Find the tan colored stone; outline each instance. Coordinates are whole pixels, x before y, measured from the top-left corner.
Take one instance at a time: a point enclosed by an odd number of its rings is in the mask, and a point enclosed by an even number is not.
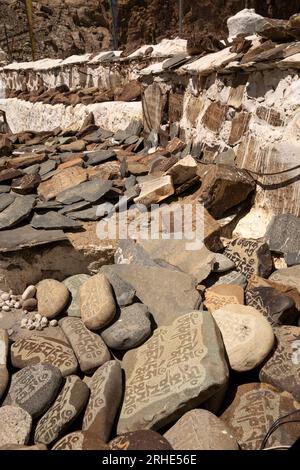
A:
[[[103,328],[108,324],[109,324],[114,317],[116,312],[116,307],[111,286],[104,274],[100,273],[94,276],[93,276],[81,285],[78,292],[78,299],[80,307],[82,321],[89,330],[97,330]]]
[[[234,304],[230,304],[213,312],[212,314],[221,332],[231,368],[239,372],[251,370],[261,363],[267,356],[272,349],[275,340],[272,328],[270,324],[260,312],[252,307]]]
[[[38,188],[38,194],[47,200],[54,199],[58,194],[87,180],[87,172],[85,169],[75,166],[76,167],[67,168],[57,173],[50,179],[41,183]]]
[[[71,167],[78,166],[82,166],[83,164],[83,159],[80,157],[75,157],[59,165],[57,169],[59,170],[63,170]]]
[[[197,164],[194,158],[190,155],[189,155],[181,159],[166,172],[166,175],[171,175],[174,185],[178,185],[182,184],[196,176],[197,172]]]
[[[53,318],[63,311],[69,301],[70,293],[64,284],[57,281],[53,279],[44,279],[37,284],[37,291],[36,295],[38,303],[38,312],[43,316],[49,319]]]
[[[184,414],[164,435],[164,436],[172,446],[174,450],[237,450],[239,449],[237,441],[226,424],[219,418],[205,409],[195,409]]]
[[[134,199],[135,204],[140,203],[148,206],[152,204],[156,204],[174,194],[174,189],[171,176],[163,176],[161,177],[155,178],[149,181],[146,181],[140,185],[141,189],[139,196]]]
[[[1,424],[0,431],[0,447],[8,444],[26,444],[28,442],[32,424],[32,418],[28,412],[21,408],[17,406],[9,406],[2,406],[0,409],[0,420]]]
[[[212,313],[220,308],[224,307],[229,304],[237,304],[244,305],[244,289],[237,285],[230,285],[222,284],[206,289],[205,294],[205,300],[204,304],[209,312]]]
[[[85,431],[75,431],[65,436],[56,443],[52,448],[52,450],[61,450],[65,451],[72,450],[108,450],[109,448],[103,441],[93,434]]]
[[[202,119],[202,122],[204,126],[214,132],[218,132],[225,121],[225,117],[229,107],[219,102],[213,102],[208,106]]]

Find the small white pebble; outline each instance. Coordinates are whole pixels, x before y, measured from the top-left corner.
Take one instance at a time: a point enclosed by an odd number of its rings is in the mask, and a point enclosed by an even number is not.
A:
[[[48,319],[45,317],[43,317],[41,321],[41,326],[44,327],[42,328],[47,327],[48,323]]]
[[[11,304],[10,300],[6,300],[5,302],[5,306],[6,305],[10,306]]]
[[[58,323],[56,319],[54,319],[50,321],[49,324],[50,326],[54,327],[58,325]]]
[[[23,310],[23,313],[26,314],[29,312],[27,310]]]
[[[26,318],[22,318],[24,319],[21,319],[21,324],[20,322],[21,328],[24,328],[27,324],[28,320]]]
[[[10,288],[9,293],[9,295],[13,295],[13,292]]]
[[[34,328],[38,331],[42,331],[43,329],[44,328],[40,325],[42,324],[39,324]]]
[[[1,299],[4,301],[6,301],[10,299],[10,295],[7,293],[5,293],[1,295]]]
[[[15,308],[18,309],[22,308],[21,307],[21,306],[20,302],[16,302],[15,304]]]
[[[34,317],[37,321],[41,321],[42,317],[39,313],[36,313],[34,316]]]
[[[8,305],[4,305],[2,308],[3,311],[8,312],[10,311],[10,307]]]
[[[12,329],[8,329],[8,335],[11,336],[14,332],[14,330]]]
[[[35,328],[36,327],[32,324],[30,325],[28,325],[27,328],[29,330],[34,330]]]
[[[18,296],[16,295],[11,295],[11,299],[13,300],[17,300],[18,298]]]

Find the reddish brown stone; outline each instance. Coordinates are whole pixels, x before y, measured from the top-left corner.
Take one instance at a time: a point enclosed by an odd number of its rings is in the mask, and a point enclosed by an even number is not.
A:
[[[169,119],[170,123],[177,122],[181,119],[183,111],[183,95],[172,93],[170,93],[169,98]]]
[[[0,182],[2,182],[12,180],[12,179],[22,175],[22,172],[16,169],[10,168],[0,171]]]
[[[250,119],[250,114],[247,112],[241,112],[236,114],[232,121],[231,132],[229,137],[228,144],[233,146],[234,145],[239,142],[239,141],[246,132],[247,131]]]
[[[226,114],[229,108],[228,105],[223,105],[222,103],[218,102],[212,102],[208,107],[202,119],[202,121],[203,125],[209,129],[214,132],[218,132],[220,129],[225,119]]]
[[[33,192],[33,191],[37,186],[40,182],[40,176],[37,174],[28,174],[14,180],[11,187],[13,191],[19,194],[27,194]]]
[[[12,150],[12,143],[8,136],[4,134],[2,135],[0,135],[0,156],[8,156],[11,154]]]
[[[124,101],[128,102],[140,99],[141,95],[141,86],[140,82],[136,80],[133,80],[128,83],[122,88],[115,93],[115,100],[118,101]]]
[[[282,118],[281,117],[281,113],[271,108],[267,108],[263,106],[259,106],[256,111],[256,115],[261,119],[265,121],[272,126],[283,126],[284,122]]]

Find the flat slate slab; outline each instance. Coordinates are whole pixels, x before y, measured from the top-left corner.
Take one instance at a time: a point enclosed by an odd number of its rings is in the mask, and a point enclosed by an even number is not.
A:
[[[2,211],[12,204],[14,201],[16,196],[15,196],[12,194],[7,194],[3,193],[5,194],[0,194],[0,211]]]
[[[0,214],[0,230],[7,229],[12,227],[27,217],[31,212],[35,202],[35,196],[23,196],[21,197],[16,197],[14,201],[10,206],[3,210]]]
[[[65,234],[62,230],[49,230],[43,231],[35,229],[29,225],[13,229],[0,231],[0,252],[8,252],[45,244],[66,240],[69,240]]]
[[[95,165],[114,157],[116,157],[116,154],[114,150],[101,150],[97,151],[87,153],[85,151],[85,153],[88,158],[87,163],[89,165]]]
[[[80,228],[81,224],[75,221],[70,218],[60,214],[54,211],[51,211],[44,214],[34,214],[34,215],[31,221],[31,227],[38,229],[46,229],[44,230],[53,229],[65,229],[65,230],[69,229]]]
[[[112,185],[112,181],[106,180],[96,179],[94,180],[85,182],[66,190],[62,192],[57,195],[56,200],[65,204],[74,203],[79,201],[84,200],[91,202],[95,202],[98,200],[111,189]]]

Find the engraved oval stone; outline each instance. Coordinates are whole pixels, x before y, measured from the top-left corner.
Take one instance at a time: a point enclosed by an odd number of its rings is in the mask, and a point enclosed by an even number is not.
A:
[[[79,303],[80,305],[81,317],[86,327],[91,330],[97,330],[104,327],[113,320],[116,312],[116,307],[111,286],[104,274],[100,273],[89,279],[80,286],[78,294]]]
[[[32,419],[29,413],[23,409],[18,406],[2,406],[0,409],[0,421],[1,425],[0,430],[0,446],[11,444],[26,444],[28,442],[32,424]]]
[[[109,446],[110,450],[171,450],[173,449],[169,442],[165,437],[154,431],[150,430],[140,430],[138,431],[130,432],[122,434],[118,436],[109,442]]]
[[[62,376],[59,369],[50,364],[36,364],[38,365],[28,366],[14,374],[13,374],[6,398],[3,404],[6,405],[13,405],[18,406],[24,409],[34,418],[38,417],[42,414],[49,408],[56,397],[62,382]]]
[[[250,370],[262,362],[272,349],[274,342],[274,334],[271,326],[261,313],[252,307],[233,304],[229,304],[211,313],[221,332],[231,368],[239,372]]]
[[[293,420],[298,419],[300,411],[300,403],[293,399],[292,395],[287,392],[281,392],[272,386],[264,383],[247,383],[239,386],[231,391],[228,395],[228,401],[230,404],[221,417],[232,431],[241,446],[242,450],[259,450],[267,433],[276,420],[281,417],[296,411],[296,414],[292,415],[286,420],[287,424],[279,426],[270,436],[266,443],[267,448],[275,446],[291,446],[299,437],[299,423],[293,423]]]
[[[210,313],[195,311],[179,317],[170,325],[158,328],[150,339],[141,346],[126,353],[121,364],[125,372],[126,387],[124,399],[117,430],[118,434],[141,429],[157,429],[181,416],[192,406],[198,406],[211,398],[226,386],[228,378],[228,370],[223,343],[219,330]]]
[[[42,417],[37,424],[34,437],[34,443],[43,443],[48,445],[62,436],[71,424],[84,408],[88,400],[89,394],[89,388],[85,383],[81,381],[79,377],[73,375],[66,378],[66,381],[64,386],[54,403]]]
[[[44,279],[38,283],[36,296],[38,301],[38,311],[41,315],[51,319],[58,315],[64,309],[68,302],[70,295],[69,291],[65,285],[53,279]]]
[[[106,345],[102,339],[98,334],[92,332],[85,327],[84,324],[80,318],[65,317],[58,322],[71,345],[80,365],[81,370],[86,373],[92,371],[106,362],[110,360],[111,355]]]
[[[244,304],[244,291],[242,287],[237,285],[227,285],[225,284],[221,285],[213,286],[205,290],[205,300],[204,304],[209,312],[213,313],[212,312],[229,304]]]
[[[300,327],[292,326],[282,326],[273,328],[277,341],[276,348],[272,354],[264,364],[260,371],[259,375],[260,381],[271,384],[279,390],[290,392],[296,400],[300,402]]]
[[[163,435],[170,443],[174,450],[237,450],[239,449],[237,441],[228,427],[223,421],[212,413],[204,409],[194,409],[185,414]]]
[[[75,431],[65,436],[55,444],[52,448],[52,450],[109,450],[108,445],[103,442],[103,441],[93,434],[85,431]]]
[[[4,393],[8,384],[9,379],[9,375],[7,367],[8,345],[8,335],[6,330],[4,329],[0,329],[0,400]]]
[[[268,278],[272,281],[274,281],[280,283],[293,288],[296,288],[300,294],[300,265],[296,265],[291,267],[277,270]]]
[[[88,383],[91,393],[90,397],[84,416],[82,430],[92,432],[105,442],[109,440],[112,428],[122,397],[122,374],[120,364],[116,361],[108,361],[96,371]]]
[[[39,363],[49,363],[60,369],[63,376],[67,376],[76,372],[78,364],[76,358],[70,345],[65,342],[58,339],[42,336],[33,335],[29,337],[20,338],[11,345],[11,361],[14,367],[21,368]]]
[[[123,350],[131,349],[138,346],[144,342],[151,334],[151,325],[148,308],[144,305],[140,303],[137,303],[122,309],[118,320],[111,325],[101,333],[101,336],[110,349]]]

